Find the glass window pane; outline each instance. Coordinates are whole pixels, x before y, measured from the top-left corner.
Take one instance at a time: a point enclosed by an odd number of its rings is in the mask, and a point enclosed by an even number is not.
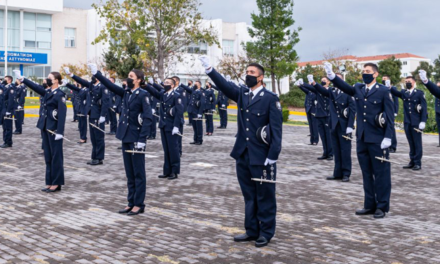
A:
[[[20,45],[20,33],[19,29],[9,29],[8,32],[8,46],[11,47],[19,47]]]
[[[0,28],[4,28],[4,10],[0,10]]]
[[[24,30],[23,34],[24,38],[24,40],[34,41],[36,40],[36,36],[35,31]]]
[[[36,46],[36,42],[34,41],[25,41],[25,47],[28,48],[35,48]]]
[[[37,14],[37,20],[36,24],[37,30],[46,31],[51,31],[51,15],[43,14]]]
[[[43,77],[43,68],[45,67],[37,66],[39,67],[35,67],[35,76],[39,77]]]
[[[23,24],[24,30],[35,30],[36,28],[36,14],[34,13],[29,13],[25,12],[24,15],[24,26]]]
[[[41,32],[37,31],[36,36],[36,40],[38,41],[51,42],[51,32]]]
[[[41,49],[50,49],[51,47],[51,43],[49,42],[42,42],[38,41],[38,48]]]
[[[19,29],[20,27],[20,13],[17,11],[8,11],[8,28],[13,29]]]

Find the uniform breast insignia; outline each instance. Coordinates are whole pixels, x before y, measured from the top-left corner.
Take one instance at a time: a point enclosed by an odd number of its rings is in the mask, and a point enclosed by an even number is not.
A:
[[[107,94],[108,94],[108,90],[106,89],[104,89],[104,93]]]
[[[135,92],[137,93],[135,94],[139,94],[139,90]]]
[[[11,89],[10,92],[12,95],[14,92],[14,90]]]

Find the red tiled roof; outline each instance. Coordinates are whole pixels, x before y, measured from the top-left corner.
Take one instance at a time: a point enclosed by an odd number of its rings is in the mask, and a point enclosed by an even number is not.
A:
[[[334,60],[351,60],[359,62],[370,61],[378,61],[383,60],[389,58],[393,56],[397,59],[408,58],[418,58],[425,59],[427,58],[423,57],[409,53],[397,53],[399,54],[395,54],[381,55],[373,56],[357,57],[352,55],[342,56]],[[325,60],[320,60],[318,61],[299,62],[298,65],[299,67],[303,67],[309,64],[313,66],[318,65],[322,65],[324,61]]]

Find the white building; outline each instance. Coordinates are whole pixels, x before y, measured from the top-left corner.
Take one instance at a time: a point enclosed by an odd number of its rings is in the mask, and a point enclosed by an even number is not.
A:
[[[107,42],[91,45],[105,25],[105,19],[99,17],[94,9],[85,10],[68,8],[63,8],[63,0],[8,0],[8,65],[7,74],[11,75],[13,69],[20,69],[24,76],[43,79],[52,71],[60,71],[63,64],[73,64],[78,65],[90,62],[103,64],[103,55],[109,46]],[[190,79],[204,81],[208,78],[197,58],[202,54],[207,54],[211,59],[212,64],[215,68],[224,56],[236,56],[244,54],[242,44],[252,40],[248,33],[248,25],[244,23],[228,23],[216,18],[216,20],[203,20],[203,26],[212,26],[217,34],[217,40],[221,47],[216,45],[208,46],[204,44],[192,44],[186,47],[182,62],[172,63],[166,74],[179,76],[184,84]],[[0,0],[0,77],[5,76],[4,58],[5,44],[5,0]],[[288,92],[289,88],[288,78],[284,78],[281,82],[281,89],[282,93]],[[266,78],[267,89],[271,90],[271,79]]]
[[[348,61],[355,63],[358,68],[362,69],[366,63],[373,63],[377,64],[381,61],[393,56],[402,62],[401,76],[402,78],[413,75],[411,73],[415,71],[422,61],[431,64],[431,59],[426,58],[416,55],[409,53],[401,53],[397,54],[379,55],[372,56],[358,57],[350,55],[334,59],[343,64]],[[298,63],[299,69],[300,70],[304,69],[309,63],[313,67],[322,67],[324,60],[314,61],[302,62]]]

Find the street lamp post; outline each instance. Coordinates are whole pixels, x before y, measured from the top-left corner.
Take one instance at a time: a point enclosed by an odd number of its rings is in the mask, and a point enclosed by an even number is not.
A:
[[[4,41],[5,50],[4,54],[5,60],[5,76],[9,75],[8,74],[8,37],[8,0],[5,0],[5,23],[4,21],[5,29],[4,37],[5,43]]]

